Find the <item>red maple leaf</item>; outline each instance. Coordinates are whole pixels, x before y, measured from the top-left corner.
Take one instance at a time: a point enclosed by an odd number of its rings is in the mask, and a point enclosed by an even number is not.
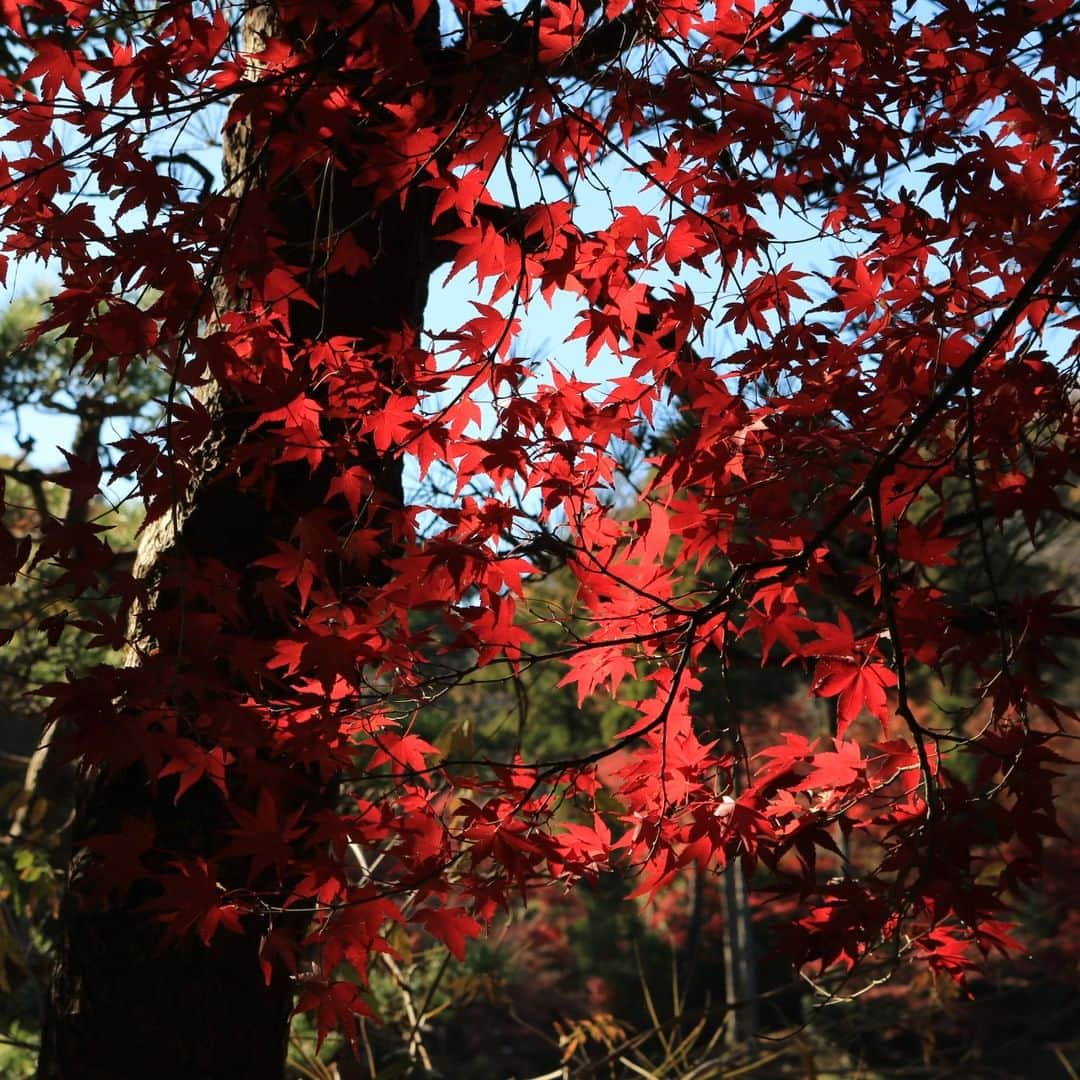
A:
[[[292,856],[292,843],[306,833],[306,827],[298,825],[303,815],[302,809],[283,816],[275,799],[268,789],[260,790],[254,814],[236,805],[229,808],[238,826],[228,831],[233,838],[223,854],[230,856],[251,856],[249,880],[257,879],[262,871],[272,866],[279,875]]]
[[[208,945],[220,927],[234,933],[243,933],[242,917],[246,912],[240,905],[226,899],[224,888],[218,883],[215,863],[199,858],[171,861],[172,871],[157,878],[163,894],[144,905],[145,910],[158,912],[157,919],[166,924],[169,937],[178,938],[193,929],[204,945]]]
[[[478,937],[482,933],[483,926],[465,911],[459,908],[426,908],[419,911],[412,917],[412,921],[421,923],[430,934],[445,943],[454,957],[460,961],[464,960],[467,940]]]
[[[883,664],[868,661],[857,662],[833,658],[819,660],[815,668],[812,692],[821,697],[838,696],[837,717],[837,734],[841,739],[865,706],[880,721],[884,734],[888,717],[887,688],[896,685],[897,679],[895,673]]]
[[[313,1011],[316,1015],[317,1037],[317,1048],[321,1047],[329,1033],[338,1032],[344,1035],[356,1055],[360,1055],[360,1038],[357,1023],[357,1017],[375,1018],[375,1014],[364,999],[361,989],[356,983],[307,978],[301,984],[301,991],[294,1012],[299,1013]]]

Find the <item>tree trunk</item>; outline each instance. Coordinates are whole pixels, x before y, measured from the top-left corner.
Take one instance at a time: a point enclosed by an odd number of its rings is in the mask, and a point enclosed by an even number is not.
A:
[[[755,1035],[759,1026],[756,975],[756,958],[752,932],[752,921],[743,869],[740,863],[733,861],[724,872],[725,964],[726,1000],[731,1013],[726,1032],[728,1046],[733,1049],[743,1045]]]
[[[22,789],[24,801],[14,815],[7,836],[16,840],[24,835],[38,799],[43,798],[50,804],[57,801],[64,783],[55,762],[55,750],[57,739],[57,724],[51,723],[43,731],[26,767]],[[105,411],[92,399],[88,398],[80,402],[81,415],[72,448],[73,457],[96,465],[100,458]],[[88,519],[92,497],[84,492],[77,497],[73,493],[69,499],[64,515],[64,524],[81,524]],[[50,816],[55,819],[59,816],[54,811]],[[39,823],[48,829],[49,822]]]
[[[206,947],[191,933],[180,944],[164,941],[161,924],[145,906],[157,887],[135,888],[122,900],[104,906],[88,883],[87,837],[118,832],[123,821],[151,820],[158,847],[190,857],[212,857],[232,824],[217,788],[203,779],[175,803],[175,784],[154,783],[140,764],[121,770],[85,769],[77,802],[73,858],[62,919],[63,929],[48,1008],[38,1075],[43,1080],[204,1080],[269,1080],[282,1076],[293,997],[293,978],[278,966],[266,985],[257,956],[265,927],[251,921],[244,933],[217,932]],[[319,280],[318,307],[294,303],[289,312],[294,340],[343,336],[372,347],[421,324],[429,275],[435,267],[428,193],[412,188],[402,204],[395,198],[373,207],[370,192],[354,188],[344,173],[327,169],[326,187],[314,200],[298,178],[275,182],[270,213],[284,225],[286,262],[308,261],[314,235],[327,228],[328,206],[338,229],[348,224],[358,245],[370,254],[371,265],[352,275],[328,275]],[[205,467],[184,507],[146,533],[137,560],[137,572],[153,579],[165,555],[217,560],[239,577],[244,608],[258,608],[249,573],[254,561],[274,551],[274,538],[287,539],[299,515],[325,503],[332,470],[292,463],[275,468],[276,494],[268,506],[261,494],[242,490],[234,469],[220,468],[242,436],[248,445],[264,431],[249,427],[256,412],[211,390],[207,404],[217,424],[204,452]],[[401,506],[400,462],[359,448],[385,504]],[[225,175],[250,176],[256,152],[243,127],[227,138]],[[333,801],[334,790],[300,773],[298,805]],[[253,615],[255,637],[281,637],[281,623],[263,611]],[[245,34],[268,33],[273,15],[257,7],[249,15]],[[183,602],[171,591],[156,598],[157,607]],[[303,922],[292,927],[299,938]]]
[[[753,933],[753,920],[745,871],[741,860],[733,858],[723,872],[724,956],[726,1002],[729,1012],[724,1038],[729,1049],[736,1049],[753,1039],[760,1027],[757,975],[757,956]],[[734,777],[736,796],[741,787],[737,770]]]

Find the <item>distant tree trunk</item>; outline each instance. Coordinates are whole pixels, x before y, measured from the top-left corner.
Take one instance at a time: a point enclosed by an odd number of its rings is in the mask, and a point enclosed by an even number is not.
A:
[[[87,884],[87,852],[79,844],[91,836],[117,832],[126,819],[152,820],[160,846],[192,857],[211,856],[231,822],[216,788],[203,779],[174,806],[175,787],[159,783],[153,790],[142,766],[121,770],[84,770],[76,813],[73,859],[62,918],[63,933],[50,996],[38,1073],[41,1080],[270,1080],[283,1074],[293,990],[291,978],[278,968],[267,986],[258,963],[261,929],[252,925],[245,934],[218,931],[207,947],[190,935],[180,944],[163,948],[161,926],[143,907],[154,894],[134,888],[124,901],[104,906]],[[308,261],[317,227],[326,229],[326,206],[332,206],[337,229],[348,224],[358,245],[370,254],[371,265],[352,276],[329,275],[318,295],[319,306],[291,305],[291,332],[296,340],[341,336],[372,347],[421,324],[430,273],[435,268],[428,195],[417,190],[374,207],[369,192],[351,187],[349,176],[328,170],[333,200],[311,199],[301,183],[288,179],[276,186],[271,211],[285,225],[288,262]],[[172,526],[167,517],[143,538],[136,569],[153,581],[162,557],[179,553],[197,560],[212,558],[239,575],[244,608],[257,609],[249,571],[254,561],[274,550],[273,538],[287,539],[298,516],[326,501],[329,469],[309,475],[306,465],[293,463],[276,468],[276,495],[269,506],[260,494],[242,490],[234,471],[220,468],[240,438],[259,439],[261,430],[250,430],[253,411],[211,389],[206,402],[217,424],[204,452],[204,468]],[[250,176],[256,149],[242,126],[226,136],[225,176]],[[383,501],[401,505],[400,462],[378,461],[369,448],[369,464]],[[258,6],[248,14],[247,39],[273,31],[272,11]],[[262,611],[252,615],[255,637],[275,637],[274,618]],[[306,792],[305,804],[334,798],[332,789]],[[175,595],[158,594],[158,605],[177,603]]]
[[[725,1038],[728,1048],[734,1049],[746,1043],[756,1035],[760,1026],[757,977],[758,962],[753,933],[752,911],[750,906],[748,885],[741,860],[732,859],[723,874],[724,888],[723,899],[725,994],[728,1011]],[[739,768],[732,770],[733,795],[737,797],[743,786]],[[746,752],[740,732],[736,739],[735,749],[737,754]]]
[[[55,760],[57,724],[49,724],[42,733],[25,770],[22,789],[23,801],[14,815],[8,831],[9,838],[16,839],[24,835],[35,810],[35,805],[41,797],[52,804],[60,794],[61,779]],[[104,410],[98,403],[89,398],[79,402],[81,414],[72,448],[73,457],[96,464],[100,458],[102,434],[105,419]],[[81,524],[88,519],[92,499],[90,495],[72,493],[64,512],[64,521],[68,524]]]
[[[745,875],[740,861],[733,861],[724,872],[724,958],[726,1001],[729,1009],[728,1022],[725,1033],[728,1046],[734,1048],[744,1044],[756,1034],[759,1028],[759,1011],[757,999],[757,958],[754,944],[751,911]]]

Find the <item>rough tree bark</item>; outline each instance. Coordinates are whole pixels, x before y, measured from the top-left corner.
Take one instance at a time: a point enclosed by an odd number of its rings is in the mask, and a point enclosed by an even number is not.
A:
[[[63,935],[49,1000],[38,1074],[41,1080],[122,1080],[126,1078],[268,1080],[283,1074],[293,990],[290,976],[278,968],[267,986],[258,963],[261,929],[252,925],[244,934],[217,933],[207,947],[190,935],[182,943],[162,949],[162,928],[142,906],[153,896],[134,888],[123,902],[105,906],[88,895],[85,850],[72,861],[63,915]],[[353,276],[330,275],[318,293],[318,306],[291,304],[291,331],[296,340],[341,336],[372,347],[422,321],[429,277],[436,264],[427,193],[419,189],[373,208],[370,193],[352,187],[348,175],[331,175],[316,205],[298,182],[277,183],[270,210],[287,228],[288,262],[307,264],[317,226],[325,231],[330,211],[338,230],[348,223],[359,246],[371,255],[370,265]],[[228,401],[212,386],[206,400],[217,426],[203,451],[204,468],[181,508],[143,538],[135,571],[153,579],[165,556],[212,557],[245,580],[254,561],[274,551],[273,537],[287,538],[299,515],[325,502],[329,477],[295,464],[279,467],[273,503],[241,488],[238,477],[221,467],[240,438],[260,438],[242,402]],[[116,832],[124,819],[152,819],[160,845],[193,857],[212,855],[214,834],[231,825],[214,785],[201,781],[174,806],[175,787],[151,784],[143,768],[85,771],[79,790],[74,840]],[[225,176],[251,177],[258,149],[242,125],[226,136]],[[383,500],[399,505],[402,497],[399,462],[369,461]],[[270,9],[257,6],[247,16],[247,41],[273,31]],[[255,634],[274,636],[273,618],[263,613]],[[332,789],[306,792],[307,799],[333,799]],[[242,586],[243,602],[257,608],[248,581]],[[177,603],[176,597],[158,593],[157,604]]]

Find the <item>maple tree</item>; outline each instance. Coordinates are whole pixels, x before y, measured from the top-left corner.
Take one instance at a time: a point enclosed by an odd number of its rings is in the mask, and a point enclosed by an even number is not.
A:
[[[1009,891],[1037,879],[1044,842],[1055,836],[1053,737],[1073,715],[1051,692],[1045,669],[1072,623],[1059,595],[1014,593],[991,554],[995,533],[1020,520],[1033,545],[1066,517],[1075,441],[1078,183],[1076,10],[1063,1],[911,4],[660,0],[488,2],[157,3],[147,10],[73,0],[3,5],[7,49],[23,70],[0,78],[4,123],[0,182],[5,260],[47,261],[63,283],[37,333],[60,332],[89,378],[158,368],[170,378],[161,426],[119,439],[111,479],[133,481],[146,507],[142,549],[130,573],[116,567],[104,528],[92,520],[44,520],[37,549],[0,532],[0,583],[49,560],[92,645],[127,650],[127,662],[49,685],[50,718],[83,768],[61,944],[40,1075],[275,1075],[293,1005],[359,1046],[368,965],[397,925],[424,930],[457,956],[515,898],[621,871],[653,898],[683,870],[766,869],[773,894],[798,903],[785,948],[812,977],[839,968],[847,987],[905,959],[961,980],[991,950],[1009,950]],[[549,667],[585,702],[612,698],[623,726],[585,751],[538,758],[433,742],[424,719],[467,676],[512,683]],[[751,758],[731,714],[710,720],[694,710],[706,664],[802,666],[815,696],[837,701],[833,738],[786,732]],[[547,305],[567,340],[549,356],[528,354],[520,335]],[[873,853],[839,878],[817,873],[816,854],[853,839]],[[84,500],[102,484],[100,463],[72,456],[56,482]],[[923,709],[912,687],[933,678],[966,696],[951,716]],[[469,309],[440,329],[432,290],[472,280]],[[577,582],[570,606],[544,602],[536,581],[557,566]],[[971,565],[970,587],[950,588],[941,567]],[[198,139],[224,131],[220,173]]]

